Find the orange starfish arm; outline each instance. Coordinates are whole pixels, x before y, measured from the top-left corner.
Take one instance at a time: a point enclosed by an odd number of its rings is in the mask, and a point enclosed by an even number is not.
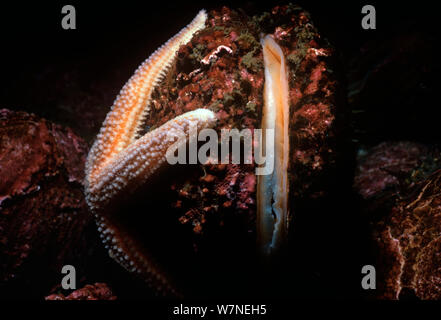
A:
[[[192,22],[158,49],[146,60],[140,65],[134,74],[124,86],[115,100],[113,105],[105,120],[94,144],[93,145],[89,154],[86,172],[87,176],[92,180],[107,164],[113,157],[131,144],[137,137],[137,132],[139,128],[149,111],[149,104],[151,100],[151,95],[155,87],[162,79],[169,68],[180,46],[188,42],[196,32],[204,28],[207,16],[204,10],[201,10]]]
[[[195,124],[198,130],[213,126],[216,121],[215,113],[206,109],[198,109],[184,114],[173,119],[139,138],[137,133],[149,111],[149,105],[154,88],[161,81],[174,59],[177,51],[181,45],[187,43],[197,31],[205,27],[206,13],[202,10],[191,23],[152,54],[136,71],[123,88],[114,103],[104,122],[100,132],[89,153],[86,168],[85,190],[87,203],[97,218],[98,230],[109,255],[128,270],[139,274],[158,291],[164,293],[176,293],[167,278],[155,264],[144,249],[139,247],[129,234],[103,213],[110,201],[117,198],[122,192],[147,182],[148,178],[166,161],[167,150],[173,145],[185,143],[191,129],[191,124]]]
[[[213,126],[217,120],[214,113],[207,109],[196,109],[196,110],[188,112],[169,121],[160,127],[147,133],[142,137],[133,142],[129,146],[109,160],[106,165],[96,174],[93,180],[89,178],[86,184],[86,198],[89,205],[94,212],[102,208],[119,193],[128,188],[132,189],[145,183],[148,179],[166,160],[166,155],[169,148],[175,144],[185,144],[187,139],[180,139],[183,137],[188,137],[191,125],[193,122],[198,131]]]

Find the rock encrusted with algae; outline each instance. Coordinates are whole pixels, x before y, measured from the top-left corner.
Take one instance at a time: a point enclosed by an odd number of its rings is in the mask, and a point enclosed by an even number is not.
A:
[[[375,236],[379,247],[379,259],[383,277],[378,281],[383,298],[392,299],[412,298],[427,299],[441,299],[441,273],[439,268],[441,248],[441,172],[437,171],[419,187],[411,197],[399,201],[392,209],[389,215],[378,225]]]
[[[423,167],[429,166],[431,149],[424,145],[416,143],[403,141],[404,142],[384,142],[367,150],[361,150],[359,153],[357,170],[354,181],[354,187],[357,191],[365,200],[374,197],[379,197],[383,193],[392,191],[399,192],[401,188],[410,186],[414,180],[421,176]]]
[[[69,129],[57,125],[31,114],[0,109],[0,284],[20,290],[22,284],[26,286],[26,296],[43,294],[59,280],[60,271],[62,266],[69,263],[75,263],[79,272],[88,252],[92,249],[86,241],[86,228],[93,225],[93,221],[87,209],[83,192],[84,165],[87,152],[87,144]],[[10,296],[15,295],[9,291]]]
[[[439,258],[441,251],[440,239],[441,235],[441,199],[440,195],[441,181],[441,172],[436,170],[441,168],[441,157],[438,149],[411,142],[386,142],[374,147],[360,157],[354,186],[363,199],[363,210],[367,220],[371,225],[375,266],[377,270],[377,285],[376,296],[385,299],[441,299],[441,285],[438,279],[441,275],[439,271]]]

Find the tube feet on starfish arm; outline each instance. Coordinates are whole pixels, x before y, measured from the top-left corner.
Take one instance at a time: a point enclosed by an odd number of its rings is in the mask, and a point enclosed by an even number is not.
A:
[[[162,165],[166,162],[167,151],[172,145],[179,144],[185,144],[188,140],[181,137],[188,137],[191,125],[200,130],[214,126],[216,120],[216,116],[212,111],[205,109],[198,109],[179,116],[169,121],[157,129],[153,130],[131,144],[125,149],[118,154],[99,171],[93,176],[88,176],[86,187],[87,200],[90,207],[94,210],[102,209],[107,203],[121,192],[128,188],[129,189],[135,188],[145,183],[152,174]]]
[[[115,100],[111,109],[103,123],[102,127],[89,153],[86,171],[86,175],[92,179],[110,161],[119,153],[139,138],[139,132],[146,118],[150,113],[151,94],[169,69],[176,56],[176,53],[180,46],[188,42],[194,34],[205,26],[206,14],[202,9],[189,25],[185,27],[178,33],[159,48],[147,59],[139,66],[133,75],[124,86]]]
[[[156,293],[178,295],[168,278],[156,265],[146,251],[138,247],[129,234],[117,227],[111,217],[103,213],[108,209],[110,201],[117,199],[120,194],[128,190],[133,190],[146,183],[150,176],[166,162],[167,154],[170,147],[177,144],[185,144],[191,128],[203,129],[214,126],[216,119],[215,115],[212,111],[205,109],[198,109],[179,116],[167,122],[158,128],[147,133],[116,155],[94,175],[88,175],[86,179],[86,199],[90,207],[95,214],[99,231],[105,247],[109,251],[109,255],[129,271],[139,274],[156,289]]]
[[[205,109],[197,109],[181,115],[140,137],[139,133],[149,113],[152,93],[170,68],[180,46],[186,44],[194,34],[205,27],[207,13],[202,9],[190,23],[158,49],[143,62],[124,86],[115,100],[89,153],[86,168],[85,188],[86,200],[97,221],[98,231],[111,257],[128,270],[140,274],[150,286],[165,294],[169,293],[176,294],[168,279],[152,260],[145,248],[139,248],[129,233],[117,226],[118,222],[111,218],[110,202],[119,200],[125,192],[129,192],[146,183],[151,176],[165,163],[168,148],[175,143],[186,143],[186,139],[181,139],[188,136],[190,128],[195,126],[199,130],[213,126],[216,121],[214,113]]]

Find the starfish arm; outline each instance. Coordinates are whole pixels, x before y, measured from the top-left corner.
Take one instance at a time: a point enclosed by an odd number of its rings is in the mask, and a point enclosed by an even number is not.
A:
[[[162,165],[166,162],[166,157],[168,149],[175,143],[186,143],[186,139],[181,138],[188,137],[191,125],[194,124],[198,131],[213,126],[216,121],[216,116],[212,111],[205,109],[198,109],[179,116],[167,122],[160,127],[147,133],[141,138],[135,141],[107,163],[95,177],[90,177],[86,182],[86,198],[89,205],[93,211],[97,211],[102,208],[112,199],[125,190],[134,188],[145,183],[152,174]]]
[[[168,276],[155,264],[154,260],[145,249],[139,247],[129,234],[119,227],[115,222],[108,219],[106,217],[96,215],[96,222],[101,239],[110,257],[119,263],[123,267],[130,272],[138,274],[147,284],[154,288],[157,294],[176,296],[181,296],[178,292]]]
[[[133,142],[137,137],[137,132],[144,119],[148,115],[151,95],[156,85],[160,82],[171,65],[180,46],[188,42],[196,32],[204,28],[207,17],[205,10],[201,10],[191,23],[185,27],[177,34],[158,49],[146,60],[140,65],[134,74],[124,86],[115,100],[113,105],[104,122],[100,132],[91,149],[86,166],[86,175],[91,176],[96,175],[115,155],[119,153]]]
[[[154,261],[144,249],[139,247],[133,240],[130,235],[117,225],[115,221],[99,213],[111,199],[117,198],[118,194],[129,188],[133,188],[145,183],[148,179],[166,160],[167,152],[172,145],[185,144],[192,128],[199,130],[213,126],[216,121],[215,113],[206,109],[197,109],[170,120],[160,127],[149,132],[122,151],[107,164],[93,180],[86,179],[86,199],[90,207],[96,214],[96,220],[101,238],[111,257],[129,271],[139,274],[148,283],[156,289],[158,293],[175,295],[179,295],[166,275],[155,265]]]
[[[85,191],[87,203],[96,217],[99,233],[110,256],[128,270],[137,273],[149,284],[164,294],[177,294],[169,280],[145,250],[112,215],[105,214],[110,202],[120,198],[125,191],[130,191],[147,182],[153,173],[164,164],[167,158],[167,152],[171,146],[184,144],[192,128],[199,130],[214,126],[216,119],[214,113],[206,109],[199,109],[186,113],[171,120],[141,137],[138,136],[138,131],[148,113],[152,93],[170,67],[180,46],[188,42],[196,32],[204,28],[207,16],[203,9],[189,25],[168,41],[144,61],[125,85],[115,100],[89,153],[86,168]]]

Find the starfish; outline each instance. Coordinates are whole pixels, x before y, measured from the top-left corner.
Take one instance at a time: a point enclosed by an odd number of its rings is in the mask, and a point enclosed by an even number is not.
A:
[[[169,147],[186,143],[182,136],[188,137],[195,123],[198,130],[215,126],[216,115],[208,109],[197,109],[183,114],[167,122],[158,128],[140,136],[142,125],[149,113],[152,92],[168,71],[180,46],[187,43],[195,33],[204,28],[207,16],[203,9],[191,23],[157,50],[139,67],[120,92],[106,118],[89,154],[86,166],[86,200],[96,218],[99,231],[109,255],[129,271],[137,273],[159,292],[166,294],[177,294],[175,289],[166,275],[157,267],[148,253],[111,215],[111,204],[142,185],[148,184],[153,174],[165,164]],[[289,113],[287,68],[283,51],[270,34],[261,39],[265,73],[264,102],[261,124],[263,129],[271,129],[274,133],[273,137],[263,134],[263,139],[271,142],[269,146],[263,141],[262,146],[267,146],[266,156],[274,159],[275,169],[272,173],[258,177],[256,197],[257,201],[257,239],[264,254],[269,255],[278,250],[286,240],[289,219],[288,196],[289,189],[288,176],[289,148]],[[214,53],[200,62],[208,65],[214,56],[221,50],[231,51],[230,47],[220,46]]]
[[[140,65],[134,74],[124,86],[115,100],[89,153],[86,165],[85,191],[87,203],[96,217],[98,228],[109,255],[127,269],[143,276],[152,287],[165,294],[173,294],[177,292],[166,277],[147,254],[141,254],[134,240],[125,232],[118,227],[106,213],[109,203],[123,193],[149,182],[147,181],[166,161],[166,154],[169,147],[176,143],[186,143],[185,139],[180,139],[179,131],[188,137],[191,124],[196,124],[198,130],[214,126],[216,119],[215,115],[212,111],[205,109],[197,109],[179,116],[140,137],[140,132],[144,119],[149,115],[151,96],[153,91],[168,71],[180,46],[187,43],[196,32],[204,28],[207,16],[203,9],[197,15],[190,24],[169,40]]]

